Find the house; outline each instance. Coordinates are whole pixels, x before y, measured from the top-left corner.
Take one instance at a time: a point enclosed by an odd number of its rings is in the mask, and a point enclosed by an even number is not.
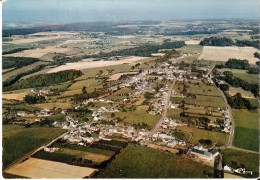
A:
[[[213,149],[209,150],[206,148],[204,148],[200,143],[193,147],[192,151],[191,149],[191,154],[195,155],[202,159],[207,160],[211,161],[209,160],[211,160],[219,154],[218,150],[217,149]]]

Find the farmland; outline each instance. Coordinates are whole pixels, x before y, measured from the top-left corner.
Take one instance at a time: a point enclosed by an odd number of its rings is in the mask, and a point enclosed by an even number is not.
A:
[[[180,160],[178,156],[174,154],[171,154],[145,147],[130,144],[130,145],[126,147],[104,171],[100,173],[97,177],[108,178],[173,178],[171,177],[180,178],[204,178],[208,177],[208,174],[213,174],[213,168],[197,163],[185,158]],[[175,165],[178,164],[178,166]]]
[[[244,110],[237,110],[233,109],[232,111],[234,116],[235,124],[235,128],[234,145],[238,147],[255,151],[259,151],[259,116],[257,112],[251,112]]]
[[[202,60],[221,61],[228,61],[229,58],[246,59],[248,60],[250,64],[255,64],[258,60],[258,59],[254,57],[254,53],[259,50],[251,47],[219,47],[209,46],[205,46],[204,48],[203,46],[203,51],[202,55],[197,59]]]
[[[188,132],[192,134],[192,137],[190,142],[195,144],[199,142],[200,139],[208,139],[212,141],[212,143],[217,143],[219,145],[226,145],[228,139],[228,135],[224,133],[211,131],[200,129],[199,129],[195,127],[189,127],[181,126],[183,127],[178,127],[177,130],[178,131],[186,133]]]
[[[3,166],[5,167],[17,159],[21,157],[35,149],[57,137],[66,131],[61,129],[57,129],[44,127],[38,127],[24,128],[23,126],[13,125],[4,125],[3,128],[3,150],[4,148],[3,155]],[[30,146],[27,145],[30,144]]]

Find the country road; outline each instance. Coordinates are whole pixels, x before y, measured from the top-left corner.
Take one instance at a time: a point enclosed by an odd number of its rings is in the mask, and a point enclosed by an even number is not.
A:
[[[162,114],[162,116],[158,123],[157,123],[151,131],[149,135],[151,138],[152,136],[155,132],[156,132],[163,122],[167,114],[167,110],[168,108],[169,102],[171,95],[172,90],[176,82],[176,78],[173,83],[171,85],[168,91],[165,105],[165,108]]]
[[[227,106],[228,110],[228,115],[231,123],[231,127],[230,134],[227,145],[225,146],[227,147],[231,147],[233,146],[234,132],[235,123],[234,120],[231,107],[230,106],[227,101],[225,94],[220,89],[216,87],[220,93]]]

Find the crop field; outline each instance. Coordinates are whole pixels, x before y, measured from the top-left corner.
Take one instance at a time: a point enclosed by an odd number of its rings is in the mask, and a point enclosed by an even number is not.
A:
[[[253,174],[252,176],[246,175],[243,177],[250,178],[255,178],[259,177],[259,155],[257,154],[249,153],[237,150],[231,149],[224,149],[223,151],[222,149],[223,158],[223,162],[234,168],[238,168],[235,166],[241,166],[242,163],[244,165],[246,170],[249,170],[253,172]]]
[[[63,163],[45,160],[34,158],[29,158],[29,159],[19,164],[17,164],[13,167],[5,171],[7,173],[30,178],[35,179],[39,179],[43,177],[45,178],[56,179],[60,178],[64,179],[67,178],[71,179],[76,178],[80,178],[89,177],[97,171],[96,169],[86,167],[82,167],[70,165]]]
[[[127,72],[125,73],[120,73],[114,74],[109,77],[108,81],[114,81],[119,79],[122,75],[132,74],[136,74],[139,72]]]
[[[238,147],[255,151],[259,151],[259,116],[258,112],[251,112],[244,110],[237,110],[233,109],[232,111],[234,116],[235,126],[234,145]]]
[[[158,122],[160,117],[158,116],[148,114],[146,111],[148,108],[148,106],[137,106],[135,111],[119,112],[115,112],[115,117],[121,117],[119,118],[123,119],[122,123],[135,124],[141,123],[139,124],[145,123],[151,128]],[[107,113],[110,118],[111,114],[112,113]]]
[[[218,69],[218,71],[222,72],[227,71],[231,71],[234,77],[236,77],[240,78],[245,81],[249,83],[251,83],[258,84],[259,80],[259,78],[258,74],[249,74],[248,75],[247,70],[234,69],[224,68],[222,69]]]
[[[58,39],[60,37],[44,37],[42,38],[25,38],[27,39],[23,38],[25,39],[22,38],[12,39],[12,41],[8,41],[5,43],[16,44],[24,44],[37,42],[42,41],[46,41]]]
[[[17,100],[22,101],[23,99],[28,93],[12,93],[10,94],[2,94],[2,98],[4,99],[11,100]]]
[[[185,158],[180,159],[177,155],[168,153],[150,148],[129,144],[126,148],[122,150],[120,154],[116,156],[115,160],[112,161],[105,170],[98,174],[97,178],[204,178],[208,177],[207,174],[213,174],[213,168],[198,163]]]
[[[229,58],[246,59],[248,60],[250,64],[254,64],[259,60],[253,56],[255,52],[259,52],[258,50],[252,47],[220,47],[208,46],[204,46],[203,48],[203,52],[199,58],[197,59],[202,60],[223,61],[228,61]]]
[[[221,96],[219,92],[214,85],[208,85],[200,81],[192,80],[191,83],[187,83],[187,93],[198,95],[217,96]]]
[[[47,73],[50,73],[62,71],[72,69],[80,70],[85,69],[89,69],[93,68],[102,67],[110,66],[124,64],[129,64],[134,63],[138,61],[146,58],[147,57],[143,57],[131,56],[124,59],[116,61],[99,61],[85,62],[67,63],[66,65],[62,65],[51,70]]]
[[[66,132],[66,130],[59,129],[55,128],[40,127],[36,127],[26,128],[22,126],[14,125],[3,125],[3,167],[5,167],[17,159],[21,157],[35,149],[57,137],[62,134]]]
[[[12,71],[6,73],[2,75],[2,81],[4,81],[11,77],[12,76],[14,76],[20,73],[22,73],[30,70],[37,67],[38,66],[44,64],[48,64],[45,62],[38,61],[40,62],[36,62],[27,66],[21,67],[23,68],[16,69]]]
[[[225,146],[228,141],[228,134],[223,133],[219,132],[210,131],[196,128],[197,127],[192,127],[180,126],[182,127],[177,127],[177,131],[182,132],[191,133],[193,135],[190,142],[196,144],[198,143],[200,139],[208,139],[212,141],[212,143],[216,143],[223,146],[224,144]]]

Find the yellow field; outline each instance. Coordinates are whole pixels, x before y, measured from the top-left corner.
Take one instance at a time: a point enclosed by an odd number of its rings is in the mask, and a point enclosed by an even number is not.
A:
[[[197,40],[189,40],[184,42],[186,43],[184,44],[189,45],[197,45],[201,42]]]
[[[254,53],[257,52],[259,52],[260,51],[252,47],[220,47],[208,46],[204,46],[203,51],[203,52],[198,59],[201,60],[221,61],[228,61],[229,58],[244,59],[246,59],[250,62],[248,63],[255,64],[258,60],[258,59],[254,57]]]
[[[39,58],[49,53],[64,53],[70,50],[71,49],[65,48],[58,48],[55,46],[50,46],[43,49],[38,49],[26,50],[21,52],[5,55],[5,56],[9,57],[7,56],[18,57],[24,57]]]
[[[4,99],[11,100],[17,100],[22,101],[23,99],[28,93],[14,93],[12,94],[2,94],[2,98]]]
[[[35,158],[31,158],[19,164],[17,164],[11,168],[5,171],[7,173],[20,176],[25,177],[36,179],[44,178],[51,179],[62,179],[60,178],[67,179],[71,179],[89,177],[94,174],[97,170],[92,168],[75,166],[57,162],[45,160]]]
[[[53,70],[48,71],[48,73],[50,73],[62,71],[72,69],[80,70],[84,69],[88,69],[102,67],[117,65],[124,64],[130,64],[143,59],[147,58],[148,57],[143,57],[131,56],[124,59],[116,61],[99,61],[85,62],[67,63],[66,65],[62,65],[58,67],[51,69]]]
[[[233,87],[230,86],[228,93],[232,96],[233,96],[237,93],[239,93],[243,96],[241,97],[248,98],[254,98],[254,96],[250,91],[246,91],[241,88],[242,87],[237,88]]]

